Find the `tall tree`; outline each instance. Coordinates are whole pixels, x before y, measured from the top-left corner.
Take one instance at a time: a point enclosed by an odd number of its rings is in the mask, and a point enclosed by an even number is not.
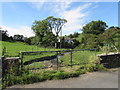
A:
[[[58,35],[61,30],[63,26],[67,21],[66,19],[56,18],[55,18],[52,16],[48,17],[45,19],[45,20],[50,23],[48,23],[49,26],[50,31],[51,30],[55,29],[54,30],[56,34],[57,37]]]
[[[85,25],[82,30],[84,34],[94,34],[95,35],[102,34],[108,26],[107,25],[106,23],[100,20],[96,21],[93,21]]]
[[[47,17],[46,20],[48,22],[49,29],[52,31],[53,30],[55,31],[55,34],[56,34],[57,39],[61,39],[59,38],[59,34],[62,29],[63,26],[67,21],[66,19],[61,19],[61,18],[54,18],[53,16]],[[56,41],[55,46],[57,49],[59,46],[58,46],[58,40]],[[60,40],[61,41],[61,40]],[[60,44],[61,44],[61,43]],[[60,45],[61,46],[61,45]]]
[[[61,31],[62,27],[67,21],[65,19],[55,18],[53,16],[49,16],[51,17],[48,17],[45,19],[41,21],[35,21],[32,26],[32,30],[36,33],[35,34],[36,39],[33,39],[37,41],[36,43],[38,44],[38,42],[41,42],[41,44],[46,43],[43,41],[47,41],[45,39],[49,37],[51,38],[55,37],[53,38],[54,42],[57,43],[57,40],[54,40],[55,39],[55,38],[59,36],[59,32]],[[55,30],[56,36],[54,36],[53,31],[54,30]],[[51,37],[48,35],[48,33],[52,35]],[[50,39],[49,41],[51,41]]]

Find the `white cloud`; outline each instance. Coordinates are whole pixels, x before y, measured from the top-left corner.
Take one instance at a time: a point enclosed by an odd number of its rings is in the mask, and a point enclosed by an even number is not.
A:
[[[51,5],[49,5],[48,9],[51,10],[53,11],[51,12],[57,13],[55,14],[61,15],[63,11],[64,12],[68,7],[69,9],[71,2],[72,4],[72,0],[68,0],[70,1],[58,2],[52,2]]]
[[[36,8],[38,10],[43,6],[44,2],[32,2],[33,8]]]
[[[58,15],[58,17],[63,18],[67,20],[67,22],[63,28],[62,31],[63,29],[63,35],[67,34],[67,35],[71,33],[73,33],[77,31],[81,31],[79,30],[82,29],[83,24],[85,24],[86,20],[86,15],[87,17],[90,11],[84,11],[83,13],[83,10],[88,9],[88,7],[92,6],[93,7],[95,8],[97,7],[93,6],[92,5],[92,3],[88,3],[81,5],[80,6],[73,9],[71,9],[71,5],[73,2],[73,0],[67,1],[64,0],[63,2],[59,0],[54,0],[54,2],[48,3],[47,4],[49,5],[45,8],[48,10],[51,12],[52,12],[56,15]],[[46,2],[47,2],[46,0],[42,0],[42,2],[34,3],[33,2],[34,7],[38,9],[39,11],[40,9],[44,4]]]
[[[61,12],[61,17],[66,19],[67,21],[66,25],[65,26],[64,28],[63,26],[63,33],[66,32],[65,34],[67,34],[67,35],[71,33],[73,33],[79,30],[79,32],[86,20],[85,19],[85,17],[90,13],[88,11],[82,12],[82,10],[86,9],[92,5],[91,3],[86,3],[88,4],[85,4],[76,8],[71,10],[67,10],[62,13]]]
[[[35,8],[38,10],[40,10],[43,5],[46,4],[44,3],[48,1],[46,0],[32,0],[28,1],[31,2],[31,3],[34,9]]]
[[[26,26],[21,26],[21,27],[16,29],[16,28],[9,27],[5,26],[2,26],[3,31],[4,30],[7,30],[9,35],[10,36],[14,36],[15,34],[24,35],[26,37],[34,36],[34,34],[30,27]]]
[[[73,0],[72,0],[68,2],[67,1],[61,2],[53,2],[48,4],[48,7],[45,8],[47,9],[51,12],[52,12],[56,15],[58,15],[58,17],[63,18],[67,20],[67,22],[63,28],[62,31],[63,29],[63,35],[67,34],[68,36],[68,34],[73,33],[79,30],[80,32],[80,28],[81,29],[83,25],[86,21],[85,17],[88,16],[89,12],[89,11],[82,12],[84,11],[82,10],[88,9],[88,6],[89,8],[92,4],[93,3],[88,3],[81,5],[80,6],[75,8],[71,8],[71,4],[73,3]]]

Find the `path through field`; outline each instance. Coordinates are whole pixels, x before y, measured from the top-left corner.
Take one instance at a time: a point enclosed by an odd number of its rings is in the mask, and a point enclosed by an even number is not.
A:
[[[10,88],[118,88],[118,71],[110,72],[111,71],[107,72],[95,72],[82,75],[80,75],[80,76],[76,78],[72,78],[63,80],[53,80],[37,83],[25,85],[17,85],[9,87]]]

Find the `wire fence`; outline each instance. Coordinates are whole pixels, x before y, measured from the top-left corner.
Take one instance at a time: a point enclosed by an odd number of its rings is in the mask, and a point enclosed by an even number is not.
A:
[[[20,52],[21,64],[21,68],[24,68],[28,70],[33,70],[48,69],[48,68],[50,69],[57,70],[62,67],[70,66],[71,68],[75,65],[81,65],[86,64],[90,62],[90,58],[91,60],[95,57],[93,56],[96,56],[96,49],[78,49],[76,50],[66,50],[50,51],[30,51]]]

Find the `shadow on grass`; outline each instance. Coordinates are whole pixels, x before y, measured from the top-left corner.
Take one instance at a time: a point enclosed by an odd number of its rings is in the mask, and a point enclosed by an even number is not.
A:
[[[46,61],[51,60],[57,58],[57,55],[52,55],[54,56],[49,56],[38,58],[33,59],[29,61],[24,62],[24,65],[28,65],[33,63],[36,62]]]

